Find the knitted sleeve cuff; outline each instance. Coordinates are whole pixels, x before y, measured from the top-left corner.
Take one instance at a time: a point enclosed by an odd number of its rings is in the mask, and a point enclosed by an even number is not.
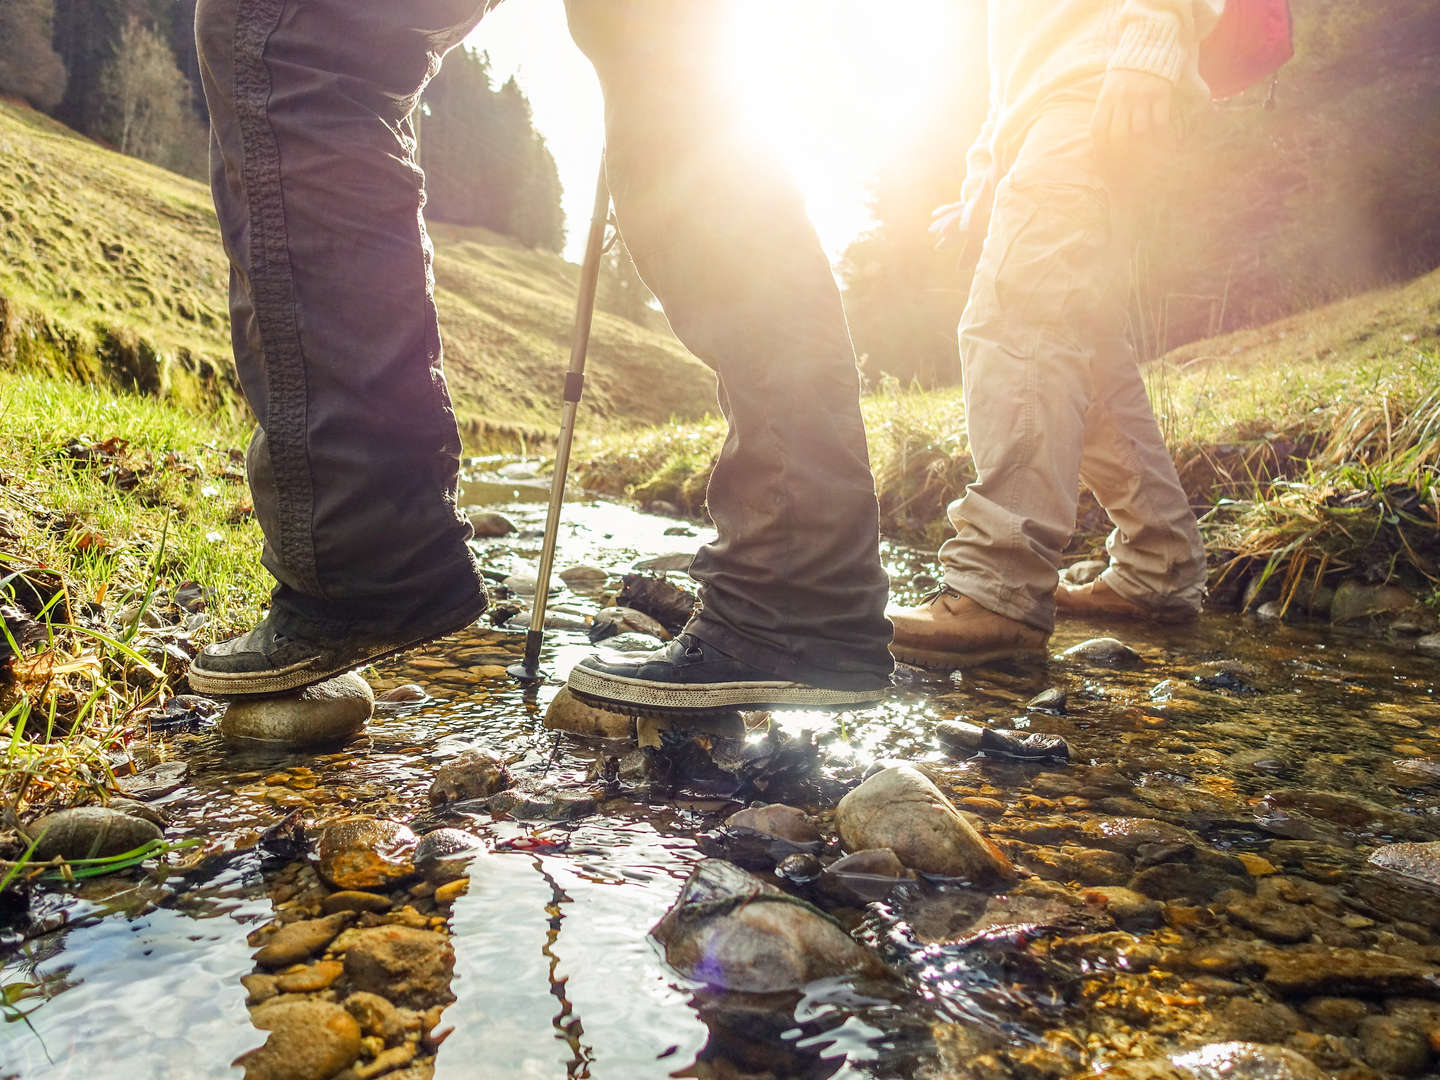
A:
[[[1152,11],[1132,16],[1124,26],[1119,44],[1109,63],[1109,68],[1142,71],[1157,75],[1177,85],[1181,79],[1188,56],[1189,48],[1180,17],[1173,12],[1163,11]]]

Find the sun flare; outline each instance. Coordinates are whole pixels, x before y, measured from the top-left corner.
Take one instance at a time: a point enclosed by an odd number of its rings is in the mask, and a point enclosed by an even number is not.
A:
[[[966,138],[966,134],[924,130],[934,112],[929,107],[945,89],[955,37],[956,5],[945,0],[909,0],[896,4],[878,4],[870,0],[735,0],[724,48],[728,67],[735,72],[744,124],[773,146],[803,193],[813,222],[832,257],[870,223],[865,204],[867,186],[878,170],[901,154],[915,153],[924,139]]]

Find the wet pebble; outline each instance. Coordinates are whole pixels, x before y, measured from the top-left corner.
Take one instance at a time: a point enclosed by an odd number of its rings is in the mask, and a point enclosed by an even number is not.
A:
[[[904,865],[923,872],[978,881],[1012,878],[1015,872],[1005,855],[966,820],[935,785],[917,770],[899,765],[877,773],[843,797],[836,811],[835,825],[846,848],[852,852],[888,847]]]
[[[898,883],[909,876],[904,866],[896,855],[888,849],[872,849],[848,854],[825,867],[816,881],[816,887],[824,896],[836,902],[858,906],[885,898]]]
[[[362,990],[348,994],[342,1006],[355,1018],[365,1036],[378,1038],[387,1043],[398,1041],[409,1031],[417,1029],[418,1023],[413,1013],[398,1008],[379,994]]]
[[[340,911],[321,918],[303,920],[280,926],[268,935],[262,932],[252,935],[251,943],[260,945],[253,957],[258,964],[272,968],[286,967],[303,961],[328,946],[354,919],[354,912]]]
[[[1211,1044],[1171,1058],[1171,1064],[1184,1071],[1181,1075],[1196,1080],[1326,1080],[1326,1075],[1305,1057],[1285,1047],[1241,1042]],[[1130,1075],[1117,1068],[1115,1080]]]
[[[1136,667],[1142,663],[1141,657],[1134,649],[1113,637],[1099,637],[1082,642],[1063,651],[1062,656],[1068,659],[1077,660],[1106,667]]]
[[[478,748],[469,748],[442,764],[437,770],[429,792],[429,802],[434,805],[488,797],[512,785],[513,780],[503,759],[494,751]]]
[[[298,970],[283,972],[276,977],[277,991],[284,993],[313,993],[326,989],[337,980],[343,972],[343,965],[337,961],[323,960]]]
[[[1067,694],[1062,688],[1052,687],[1041,692],[1027,702],[1026,706],[1027,710],[1035,710],[1060,715],[1065,714],[1068,701]]]
[[[184,761],[169,761],[161,763],[133,776],[118,778],[116,785],[124,794],[136,799],[148,800],[159,798],[172,793],[181,787],[188,773],[189,765]]]
[[[476,538],[497,538],[505,536],[517,531],[515,524],[502,514],[493,511],[484,510],[472,512],[467,516]]]
[[[1316,928],[1302,907],[1258,897],[1244,897],[1228,903],[1225,909],[1232,919],[1270,941],[1283,944],[1290,944],[1307,940]]]
[[[590,790],[564,789],[533,789],[511,788],[492,797],[487,804],[492,813],[502,814],[514,819],[528,821],[569,821],[595,814],[599,805]]]
[[[1418,608],[1418,600],[1405,589],[1395,585],[1370,585],[1355,579],[1346,579],[1337,588],[1330,607],[1330,616],[1332,623],[1351,623],[1375,617],[1384,617],[1410,613]]]
[[[390,900],[382,894],[353,890],[342,890],[326,895],[321,902],[321,910],[327,914],[347,911],[359,913],[367,912],[376,913],[388,911],[391,906]]]
[[[1083,895],[1086,902],[1103,908],[1122,930],[1133,931],[1158,928],[1163,922],[1163,906],[1160,902],[1126,887],[1118,885],[1099,885],[1086,889]]]
[[[587,737],[613,739],[632,739],[635,735],[635,718],[622,713],[596,708],[575,697],[567,688],[562,688],[556,694],[547,708],[543,723],[546,729],[566,731],[571,734]]]
[[[407,826],[389,819],[355,816],[326,824],[320,828],[316,843],[318,859],[317,869],[324,880],[337,889],[348,890],[383,889],[415,874],[413,856],[417,838]]]
[[[421,702],[428,700],[429,696],[425,689],[417,683],[407,683],[395,687],[375,696],[376,703],[395,704],[408,704]]]
[[[608,636],[630,633],[640,633],[664,642],[672,636],[657,619],[645,613],[629,607],[611,606],[600,611],[593,617],[591,640],[598,642]]]
[[[1427,656],[1440,657],[1440,633],[1422,635],[1415,642],[1416,651]]]
[[[364,679],[352,672],[303,689],[297,693],[234,700],[230,702],[220,722],[220,733],[227,743],[239,748],[288,749],[331,744],[352,736],[362,729],[373,712],[374,695]]]
[[[60,856],[68,860],[107,857],[122,854],[163,838],[162,829],[153,822],[112,807],[86,806],[57,811],[34,820],[26,826],[26,831],[38,841],[33,857],[37,862]]]
[[[820,839],[818,831],[802,811],[784,804],[770,804],[764,806],[747,808],[733,814],[725,822],[727,828],[748,830],[754,833],[799,844],[813,843]]]
[[[1386,845],[1373,852],[1367,861],[1371,867],[1440,888],[1440,842],[1422,843],[1403,843]]]
[[[634,565],[634,569],[638,570],[658,572],[687,572],[694,558],[694,552],[673,552],[637,561]]]
[[[401,926],[382,926],[349,932],[345,943],[344,970],[352,988],[382,995],[397,1006],[420,1008],[454,1000],[450,985],[454,964],[454,951],[447,937],[436,932]]]
[[[956,755],[983,753],[988,756],[1027,761],[1047,761],[1068,762],[1070,753],[1068,744],[1062,736],[1037,732],[1022,733],[1005,729],[985,727],[957,719],[950,719],[940,722],[935,729],[935,737],[949,753]]]
[[[1364,1061],[1380,1072],[1403,1077],[1416,1076],[1426,1071],[1433,1057],[1431,1043],[1425,1032],[1392,1016],[1368,1016],[1361,1020],[1356,1029]]]
[[[1370,950],[1316,946],[1271,950],[1256,957],[1265,967],[1264,981],[1273,991],[1290,996],[1355,995],[1372,996],[1406,994],[1428,997],[1440,995],[1440,967],[1420,961]]]
[[[238,1058],[235,1064],[245,1067],[244,1080],[327,1080],[353,1063],[361,1052],[361,1035],[359,1025],[347,1011],[332,1003],[316,1000],[264,1003],[252,1011],[251,1018],[256,1028],[270,1032],[264,1045]]]
[[[683,975],[719,989],[755,993],[770,993],[795,989],[817,979],[876,969],[876,963],[846,932],[820,912],[722,860],[708,859],[696,865],[674,905],[650,932],[664,948],[667,962]]]
[[[425,834],[418,843],[414,855],[415,868],[431,882],[444,883],[466,875],[467,869],[476,857],[487,853],[488,847],[482,838],[464,830],[453,828],[441,828]]]
[[[606,571],[598,567],[587,565],[575,565],[560,571],[558,575],[561,581],[569,588],[579,591],[587,591],[601,588],[606,582],[609,576]]]

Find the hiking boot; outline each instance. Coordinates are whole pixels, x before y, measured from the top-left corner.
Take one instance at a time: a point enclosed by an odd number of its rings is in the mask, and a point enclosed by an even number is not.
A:
[[[311,639],[278,629],[272,612],[251,630],[204,648],[191,663],[188,675],[190,685],[196,692],[223,697],[274,694],[300,689],[469,627],[487,608],[483,594],[445,612],[416,619],[400,629],[377,633],[358,623],[336,637]]]
[[[786,679],[743,662],[685,632],[659,649],[645,652],[602,651],[586,658],[570,671],[568,687],[577,697],[604,708],[641,715],[668,715],[740,709],[792,708],[846,709],[870,707],[882,700],[890,690],[888,678],[869,676],[844,680],[864,684],[858,687],[830,688]]]
[[[948,587],[943,587],[923,598],[914,608],[891,608],[885,613],[895,628],[891,651],[898,662],[929,669],[948,670],[975,666],[998,660],[1032,659],[1044,656],[1049,632],[993,612]]]
[[[1158,603],[1151,608],[1123,597],[1099,579],[1081,585],[1069,585],[1062,582],[1055,594],[1057,614],[1075,618],[1100,620],[1109,619],[1161,623],[1184,623],[1198,618],[1199,611],[1191,608]]]

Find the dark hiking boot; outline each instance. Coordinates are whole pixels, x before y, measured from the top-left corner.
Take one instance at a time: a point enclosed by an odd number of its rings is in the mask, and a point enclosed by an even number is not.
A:
[[[254,629],[203,649],[192,662],[187,679],[196,692],[223,697],[274,694],[300,689],[466,628],[484,613],[486,602],[483,594],[447,611],[416,618],[410,626],[378,633],[358,623],[342,634],[324,639],[310,639],[277,629],[273,615],[268,615]]]
[[[891,652],[897,661],[926,669],[954,670],[1002,660],[1043,658],[1049,635],[1046,631],[990,611],[947,586],[923,598],[914,608],[893,608],[886,611],[894,630]]]
[[[637,653],[601,652],[585,658],[570,672],[568,687],[577,697],[606,709],[644,715],[667,715],[737,709],[812,708],[831,710],[867,708],[881,701],[890,690],[888,678],[864,679],[870,684],[860,688],[830,688],[784,679],[734,658],[690,634],[683,633],[660,649]]]

